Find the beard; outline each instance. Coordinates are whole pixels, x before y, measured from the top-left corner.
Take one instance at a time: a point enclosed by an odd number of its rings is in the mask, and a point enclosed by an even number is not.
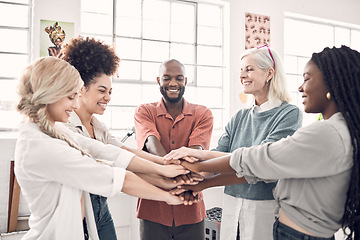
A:
[[[174,98],[169,98],[166,92],[166,89],[165,88],[160,86],[160,91],[162,95],[166,101],[172,103],[176,103],[180,101],[181,100],[182,100],[185,90],[185,87],[179,87],[179,92],[178,97]]]

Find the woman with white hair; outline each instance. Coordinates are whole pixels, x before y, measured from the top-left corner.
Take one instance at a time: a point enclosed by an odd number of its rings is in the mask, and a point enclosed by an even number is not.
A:
[[[289,103],[289,95],[287,91],[285,75],[282,62],[279,56],[275,50],[266,45],[261,47],[249,49],[244,52],[241,57],[241,72],[240,79],[245,94],[251,94],[254,100],[250,108],[240,109],[231,119],[225,127],[225,131],[218,141],[218,146],[213,150],[217,151],[230,153],[241,147],[248,147],[258,145],[262,145],[269,142],[274,142],[293,134],[301,125],[302,119],[302,115],[299,109],[295,106]],[[255,184],[234,184],[238,182],[237,176],[232,174],[220,174],[206,183],[206,187],[215,186],[221,186],[223,182],[233,179],[233,185],[225,186],[223,202],[220,239],[233,240],[237,239],[237,232],[241,240],[263,240],[272,239],[272,227],[275,217],[276,203],[273,196],[273,192],[276,182],[267,183],[260,181]],[[195,189],[204,186],[202,183],[195,187]]]

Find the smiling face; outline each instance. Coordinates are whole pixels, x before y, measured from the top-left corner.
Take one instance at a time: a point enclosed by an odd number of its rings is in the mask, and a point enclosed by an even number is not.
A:
[[[163,71],[162,75],[160,74],[161,77],[157,77],[157,81],[160,87],[160,91],[163,96],[163,97],[166,102],[175,103],[179,102],[182,98],[185,91],[185,86],[187,83],[187,79],[184,75],[184,71],[182,66],[177,62],[173,61],[172,61],[165,63],[163,67]]]
[[[304,107],[305,112],[310,113],[322,113],[326,120],[330,114],[331,117],[333,111],[333,107],[335,106],[333,101],[329,101],[326,97],[328,90],[327,86],[326,86],[321,72],[314,62],[311,59],[305,66],[303,75],[304,81],[302,85],[298,89],[302,94],[303,101]]]
[[[77,109],[79,106],[78,101],[79,95],[80,94],[76,93],[70,95],[66,97],[61,98],[61,99],[53,103],[47,105],[46,110],[46,114],[49,121],[52,125],[56,122],[67,122],[70,115],[72,111]]]
[[[260,104],[266,101],[268,96],[269,88],[269,82],[273,75],[271,68],[265,71],[263,69],[259,68],[254,58],[250,55],[245,57],[241,61],[241,73],[240,77],[241,83],[244,88],[244,93],[254,95],[256,102]]]
[[[82,88],[80,100],[80,107],[82,111],[86,110],[90,115],[94,114],[98,114],[102,115],[106,109],[107,105],[111,99],[112,87],[111,78],[105,74],[101,74],[100,76],[93,79],[88,86]]]

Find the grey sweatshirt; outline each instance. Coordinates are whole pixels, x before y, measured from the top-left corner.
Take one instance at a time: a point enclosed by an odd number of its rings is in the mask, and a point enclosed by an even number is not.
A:
[[[231,167],[236,171],[238,177],[244,176],[249,183],[254,183],[261,181],[279,180],[274,192],[274,196],[283,212],[296,224],[305,230],[320,237],[330,237],[341,227],[353,163],[352,156],[352,147],[350,134],[345,121],[341,113],[336,113],[328,120],[316,122],[306,127],[301,128],[291,136],[274,143],[269,143],[249,148],[240,148],[233,153],[230,162]]]

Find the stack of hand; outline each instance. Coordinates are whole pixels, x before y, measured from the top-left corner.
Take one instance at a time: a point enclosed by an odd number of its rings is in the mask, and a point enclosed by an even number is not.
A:
[[[203,184],[201,184],[205,179],[205,172],[198,172],[195,162],[199,161],[199,158],[190,155],[194,153],[192,153],[190,148],[181,147],[183,148],[171,151],[170,153],[163,157],[165,165],[173,164],[177,165],[181,165],[190,171],[189,173],[177,176],[171,179],[163,180],[168,181],[167,185],[167,189],[170,189],[170,193],[174,195],[179,196],[185,205],[192,205],[192,204],[202,200],[198,193],[204,189]]]

